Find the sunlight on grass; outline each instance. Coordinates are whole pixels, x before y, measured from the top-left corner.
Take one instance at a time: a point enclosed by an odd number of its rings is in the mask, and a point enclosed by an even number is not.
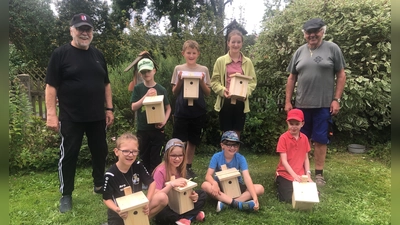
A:
[[[391,193],[391,176],[390,169],[384,165],[371,159],[365,155],[342,153],[329,154],[324,172],[328,184],[322,188],[318,188],[320,192],[320,201],[311,212],[306,212],[293,210],[291,205],[278,202],[275,195],[274,176],[276,167],[279,160],[277,156],[255,154],[242,151],[240,152],[246,156],[254,183],[261,183],[265,188],[265,194],[259,199],[261,208],[258,212],[244,212],[233,209],[226,209],[219,213],[215,212],[216,201],[209,197],[205,206],[206,220],[203,225],[225,225],[236,224],[240,225],[286,224],[390,224],[391,216],[390,207]],[[92,187],[91,169],[77,169],[75,188],[73,195],[73,210],[64,214],[58,212],[60,194],[58,190],[58,181],[57,172],[29,173],[13,175],[9,176],[9,210],[10,224],[37,224],[100,225],[107,221],[106,208],[103,204],[101,196],[93,194]],[[200,176],[194,180],[200,186],[206,172],[211,155],[195,155],[194,170]],[[310,160],[312,169],[314,160]]]

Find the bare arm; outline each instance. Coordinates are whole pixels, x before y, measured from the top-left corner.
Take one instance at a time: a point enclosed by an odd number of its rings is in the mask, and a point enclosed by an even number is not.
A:
[[[288,78],[287,81],[286,87],[285,102],[285,110],[286,112],[290,111],[293,107],[291,103],[291,101],[295,85],[297,77],[297,76],[291,73]]]
[[[105,85],[105,100],[106,108],[113,108],[112,99],[112,92],[110,83],[109,83]],[[112,111],[110,110],[106,110],[106,123],[107,127],[111,125],[112,124],[114,120],[114,116]]]
[[[336,88],[334,96],[335,99],[340,99],[344,90],[346,79],[346,75],[344,69],[344,68],[342,69],[336,73]],[[331,115],[335,115],[339,112],[340,108],[340,104],[336,101],[332,101],[330,108]]]
[[[253,182],[249,172],[249,170],[243,170],[242,173],[243,178],[248,191],[249,191],[251,195],[253,200],[258,203],[258,198]]]
[[[311,174],[306,171],[310,171],[310,166],[308,153],[306,153],[305,157],[304,166],[306,173],[308,177],[308,181],[311,182],[312,182]]]
[[[164,127],[168,120],[171,112],[171,108],[170,104],[166,105],[165,106],[165,118],[163,122],[155,125],[156,127],[156,128],[160,129],[160,128]]]
[[[126,219],[128,215],[128,212],[125,212],[121,213],[121,211],[119,207],[115,204],[113,200],[109,199],[105,200],[103,198],[103,203],[110,209],[117,213],[121,218]]]
[[[202,77],[200,81],[200,87],[202,90],[205,96],[209,96],[211,92],[211,90],[204,81],[205,74],[203,73],[202,72]]]
[[[183,85],[183,81],[181,76],[182,74],[181,70],[178,74],[178,80],[176,84],[173,84],[172,91],[173,95],[176,96],[178,95],[181,90],[181,89]]]
[[[137,101],[132,103],[131,105],[131,109],[134,111],[136,111],[141,108],[143,104],[143,99],[144,101],[145,97],[150,96],[156,96],[157,94],[157,93],[156,89],[152,88],[150,88],[147,92],[141,99]]]
[[[56,106],[57,102],[57,92],[56,88],[48,84],[46,85],[45,94],[45,101],[47,112],[47,120],[46,124],[49,129],[57,131],[59,130],[59,122],[57,114]]]

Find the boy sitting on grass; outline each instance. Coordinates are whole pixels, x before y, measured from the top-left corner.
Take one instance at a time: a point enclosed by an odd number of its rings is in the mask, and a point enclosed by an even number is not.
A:
[[[308,154],[310,150],[310,145],[307,136],[300,132],[301,127],[304,125],[304,115],[302,111],[298,109],[291,109],[287,115],[287,119],[288,131],[287,131],[281,135],[278,142],[276,151],[280,154],[280,160],[276,172],[276,176],[277,194],[279,201],[291,203],[292,201],[293,186],[292,182],[295,181],[301,182],[301,176],[307,173],[309,182],[312,182]]]
[[[254,184],[250,175],[247,162],[244,156],[238,153],[241,141],[235,131],[225,131],[221,138],[221,145],[222,151],[215,153],[211,160],[205,177],[206,181],[201,186],[205,192],[218,200],[216,211],[218,212],[229,206],[243,210],[257,211],[259,207],[258,197],[264,193],[264,187],[259,184]],[[238,177],[240,188],[242,194],[238,197],[234,199],[222,192],[219,180],[214,174],[214,173],[222,170],[221,165],[226,165],[228,169],[231,168],[235,168],[240,171],[242,176]]]

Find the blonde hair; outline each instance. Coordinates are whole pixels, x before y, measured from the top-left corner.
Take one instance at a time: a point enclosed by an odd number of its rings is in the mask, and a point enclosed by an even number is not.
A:
[[[154,175],[154,173],[158,167],[164,165],[165,167],[166,172],[165,177],[164,176],[165,181],[170,181],[171,177],[171,169],[173,169],[171,163],[170,165],[169,157],[170,159],[170,154],[174,148],[178,147],[182,148],[183,159],[181,163],[177,168],[177,172],[179,173],[182,178],[186,178],[186,157],[185,144],[182,142],[176,142],[176,144],[181,144],[182,146],[183,147],[175,145],[174,145],[170,147],[171,148],[165,150],[163,158],[163,162],[158,165],[156,169],[154,169],[152,175]]]
[[[182,51],[184,51],[188,48],[198,49],[196,50],[199,52],[200,52],[200,48],[198,43],[196,41],[192,40],[188,40],[184,42],[182,49]]]
[[[138,144],[139,142],[137,136],[129,132],[125,132],[127,133],[124,133],[117,138],[116,143],[116,148],[119,148],[124,141],[129,140],[133,140],[137,142]]]

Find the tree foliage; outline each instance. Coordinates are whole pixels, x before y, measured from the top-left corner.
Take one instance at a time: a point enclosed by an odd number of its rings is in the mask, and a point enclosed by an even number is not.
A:
[[[352,1],[342,0],[323,1],[311,0],[297,0],[289,4],[286,9],[272,16],[264,25],[264,30],[260,35],[258,41],[253,49],[256,56],[256,70],[258,74],[258,86],[254,95],[264,96],[259,91],[265,88],[276,93],[274,98],[284,98],[284,91],[288,73],[286,69],[293,54],[305,41],[301,31],[303,23],[311,18],[318,17],[322,18],[328,26],[325,40],[337,43],[342,50],[346,61],[346,70],[347,80],[345,89],[343,94],[340,114],[333,119],[338,130],[353,135],[364,133],[370,142],[385,141],[390,138],[391,112],[391,34],[390,0],[356,0]]]
[[[26,0],[22,1],[18,0],[9,0],[9,41],[14,44],[16,49],[19,51],[22,58],[26,63],[30,62],[39,66],[46,66],[48,62],[50,54],[55,45],[54,40],[55,17],[50,7],[50,0]]]

